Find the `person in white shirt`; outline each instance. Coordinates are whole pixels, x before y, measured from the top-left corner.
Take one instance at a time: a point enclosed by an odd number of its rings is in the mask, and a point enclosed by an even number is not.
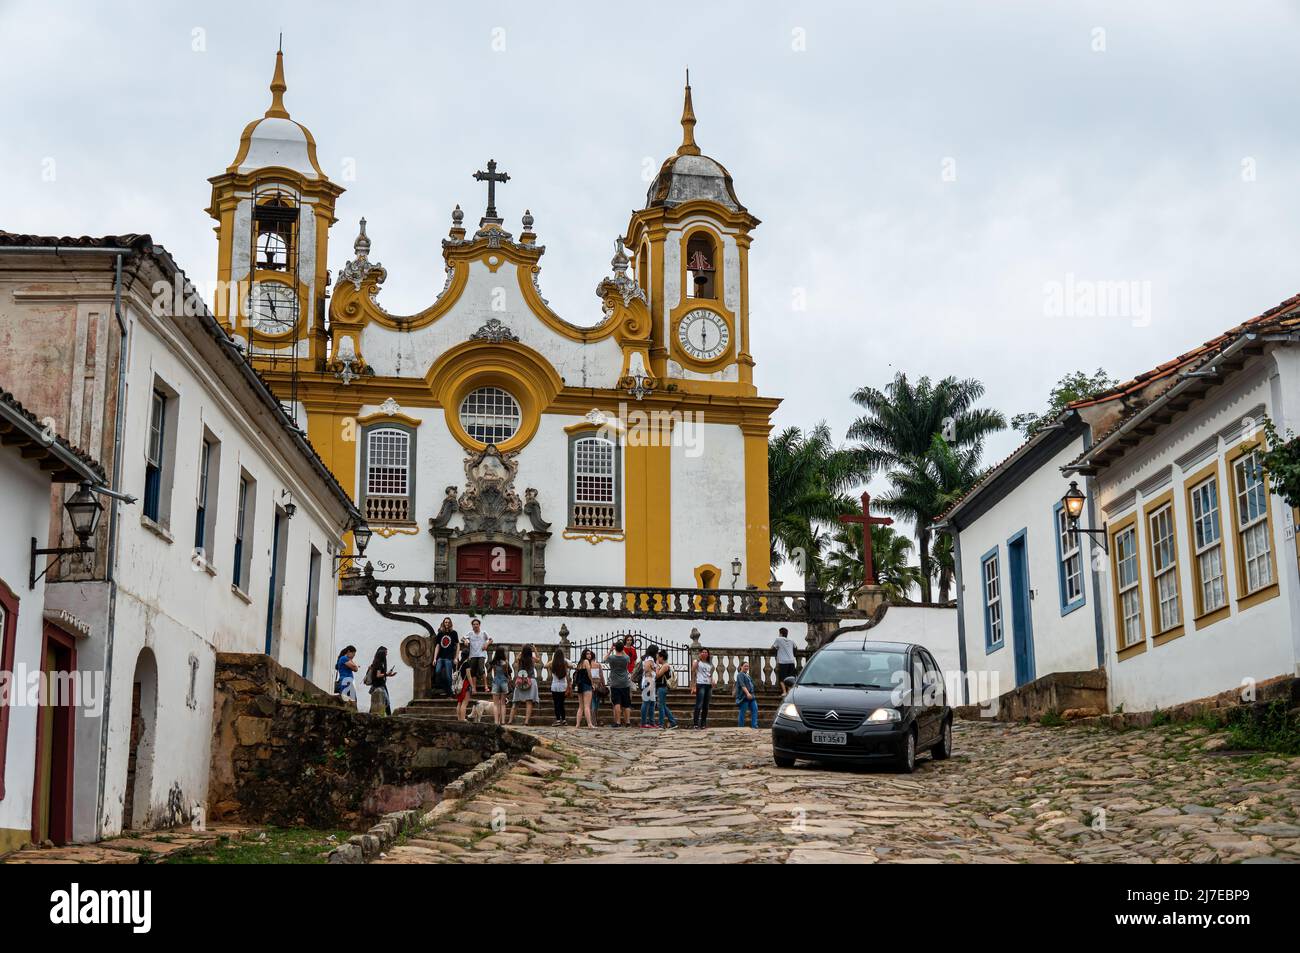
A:
[[[795,643],[789,638],[788,631],[785,627],[780,627],[779,633],[772,646],[776,659],[777,679],[778,687],[784,692],[784,679],[795,674],[796,666]]]
[[[480,679],[482,686],[482,690],[486,691],[486,664],[488,653],[488,648],[492,643],[492,639],[481,628],[481,623],[479,619],[472,619],[471,624],[471,631],[466,640],[469,650],[470,669],[471,677],[475,684],[475,690],[480,690]]]
[[[716,681],[715,667],[708,649],[701,649],[698,657],[693,664],[693,691],[695,695],[692,728],[702,730],[707,727],[709,707],[713,687]]]

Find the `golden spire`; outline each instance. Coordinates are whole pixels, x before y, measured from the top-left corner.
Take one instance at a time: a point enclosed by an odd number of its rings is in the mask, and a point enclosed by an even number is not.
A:
[[[694,140],[694,127],[697,123],[694,115],[689,77],[689,68],[687,68],[683,110],[681,122],[683,130],[683,141],[676,153],[678,156],[685,155],[698,155],[702,153]]]
[[[277,51],[275,68],[273,78],[270,87],[272,94],[272,103],[264,115],[269,118],[290,118],[289,114],[284,105],[283,96],[287,88],[285,80],[283,64],[283,51]]]

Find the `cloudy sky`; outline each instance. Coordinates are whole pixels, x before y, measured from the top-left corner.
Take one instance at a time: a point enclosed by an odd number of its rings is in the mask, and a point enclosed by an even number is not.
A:
[[[346,188],[332,236],[331,268],[346,261],[361,214],[389,276],[380,300],[395,313],[423,308],[443,283],[439,246],[455,203],[479,215],[484,192],[469,176],[492,157],[512,176],[497,202],[510,228],[528,206],[546,247],[542,289],[563,317],[585,324],[600,317],[593,290],[654,169],[679,144],[682,68],[691,66],[699,144],[732,172],[739,197],[760,220],[751,258],[753,348],[760,391],[785,398],[777,426],[829,422],[840,438],[855,414],[848,393],[866,382],[882,387],[894,374],[976,377],[988,385],[987,403],[1008,413],[1039,408],[1061,374],[1100,366],[1125,379],[1284,299],[1300,288],[1294,221],[1300,220],[1300,74],[1294,60],[1300,13],[1295,2],[1133,2],[609,3],[60,3],[0,0],[0,129],[0,229],[51,234],[152,233],[197,281],[214,278],[216,249],[205,181],[232,161],[243,124],[265,111],[278,34],[284,32],[290,113],[314,132],[323,168]],[[1053,292],[1122,282],[1136,293],[1118,316],[1053,306]],[[989,444],[990,461],[1019,443],[1010,432]]]

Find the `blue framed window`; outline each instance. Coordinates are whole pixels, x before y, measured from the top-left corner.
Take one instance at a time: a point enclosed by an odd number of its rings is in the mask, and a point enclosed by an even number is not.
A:
[[[1056,542],[1056,552],[1060,610],[1062,617],[1086,604],[1085,592],[1082,534],[1071,531],[1068,516],[1062,503],[1058,502],[1054,508],[1054,534]]]
[[[143,513],[149,519],[155,522],[159,522],[167,420],[167,395],[159,390],[154,390],[151,397],[150,422],[147,438],[145,486],[143,505]]]
[[[983,597],[983,611],[985,631],[986,651],[991,652],[1002,647],[1004,643],[1004,613],[1000,565],[996,546],[981,558],[981,582]]]

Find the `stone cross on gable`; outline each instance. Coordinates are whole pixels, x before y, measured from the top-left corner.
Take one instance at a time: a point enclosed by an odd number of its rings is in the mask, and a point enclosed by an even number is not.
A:
[[[497,164],[495,160],[489,160],[486,172],[481,170],[474,172],[473,177],[479,181],[486,181],[488,185],[488,195],[486,213],[480,221],[480,227],[490,223],[498,225],[503,224],[503,219],[498,216],[495,204],[495,187],[498,182],[503,183],[509,181],[509,175],[503,172],[497,173]]]
[[[862,509],[862,515],[843,515],[839,517],[840,522],[847,524],[857,523],[862,525],[863,533],[863,558],[864,570],[863,581],[865,585],[877,585],[873,556],[873,548],[870,527],[874,525],[892,525],[892,518],[884,517],[875,517],[870,514],[870,493],[864,492],[861,497]]]

